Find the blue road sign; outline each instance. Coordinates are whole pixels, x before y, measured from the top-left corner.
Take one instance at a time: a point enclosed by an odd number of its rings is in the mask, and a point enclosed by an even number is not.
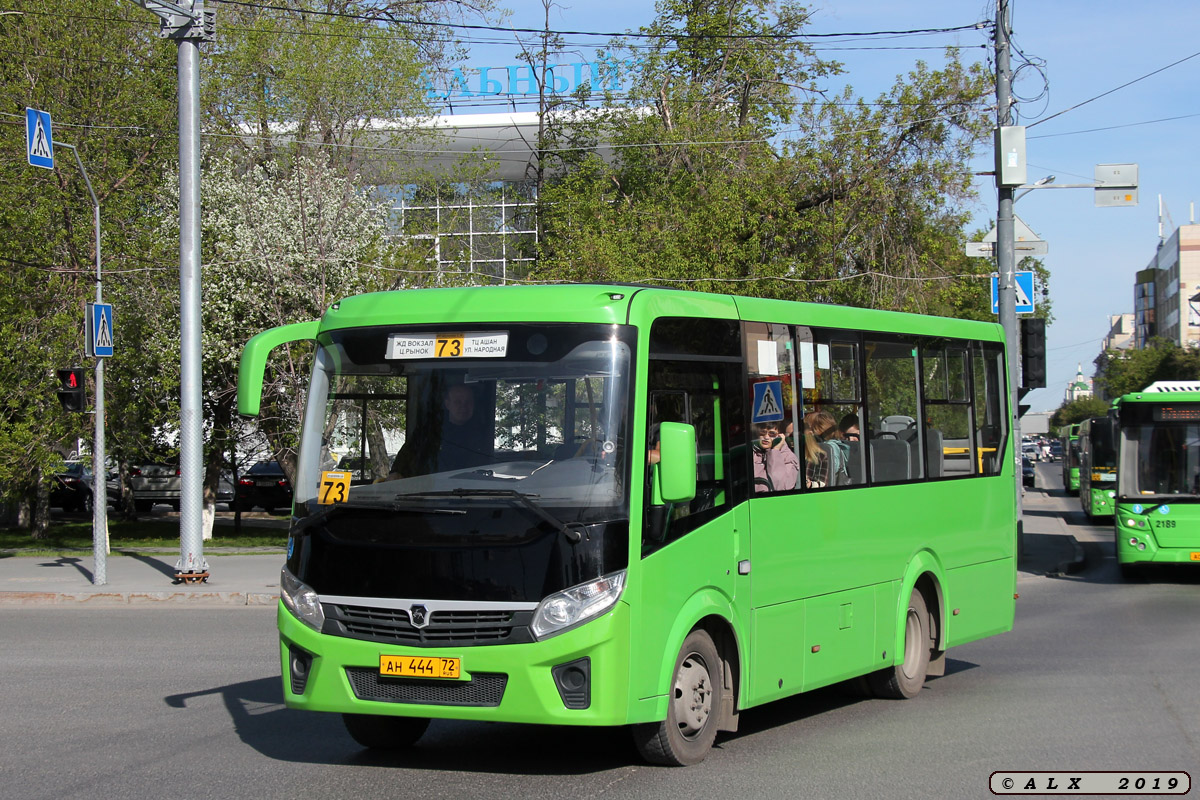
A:
[[[1016,314],[1032,314],[1034,310],[1034,273],[1030,271],[1016,271],[1014,274],[1016,286]],[[991,277],[991,291],[992,313],[998,314],[998,276],[994,274]]]
[[[26,107],[27,146],[28,164],[54,170],[53,140],[52,136],[51,117],[50,113]]]
[[[111,304],[100,304],[88,303],[87,308],[87,325],[88,335],[86,352],[88,356],[99,357],[111,357],[114,353],[113,328],[113,308]]]
[[[757,383],[753,385],[754,392],[752,422],[757,423],[783,420],[784,416],[782,396],[782,380],[771,380]]]

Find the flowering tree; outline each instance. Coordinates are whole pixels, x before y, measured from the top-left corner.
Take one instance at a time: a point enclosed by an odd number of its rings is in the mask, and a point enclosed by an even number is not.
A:
[[[202,346],[205,416],[211,428],[206,454],[205,508],[210,513],[224,456],[247,432],[235,415],[238,365],[244,343],[253,335],[271,327],[317,318],[337,299],[349,295],[397,287],[409,255],[403,245],[387,238],[387,208],[325,159],[300,157],[288,169],[273,162],[245,166],[230,152],[206,158],[202,180]],[[295,435],[303,409],[309,350],[305,344],[279,348],[268,365],[262,416],[255,425],[273,457],[279,460],[290,477],[294,474]],[[159,240],[165,250],[177,243],[176,198],[170,195],[160,208]],[[157,338],[157,349],[179,352],[179,330],[176,324]],[[169,177],[163,185],[174,188],[178,183]]]

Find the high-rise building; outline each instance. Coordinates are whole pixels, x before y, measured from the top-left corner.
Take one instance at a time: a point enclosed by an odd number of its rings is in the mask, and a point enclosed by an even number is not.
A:
[[[1162,241],[1155,255],[1145,269],[1137,273],[1134,292],[1135,346],[1139,349],[1144,348],[1152,338],[1162,338],[1181,346],[1200,346],[1200,224],[1181,225]]]

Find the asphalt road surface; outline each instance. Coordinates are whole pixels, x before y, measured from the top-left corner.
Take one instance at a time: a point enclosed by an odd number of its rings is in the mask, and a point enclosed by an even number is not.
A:
[[[1088,567],[1070,576],[1023,578],[1014,632],[950,650],[947,675],[930,681],[913,701],[862,700],[829,689],[743,712],[739,733],[723,735],[704,764],[679,770],[642,765],[623,731],[435,721],[419,745],[403,755],[380,756],[362,752],[344,732],[338,716],[291,711],[282,706],[273,609],[261,607],[8,607],[0,617],[0,737],[0,798],[69,798],[522,798],[990,798],[990,773],[1011,770],[1183,770],[1200,779],[1200,579],[1194,572],[1172,572],[1133,585],[1120,582],[1112,558],[1111,534],[1086,524],[1054,483],[1056,464],[1039,465],[1039,488],[1027,495],[1027,507],[1060,508],[1089,553]]]

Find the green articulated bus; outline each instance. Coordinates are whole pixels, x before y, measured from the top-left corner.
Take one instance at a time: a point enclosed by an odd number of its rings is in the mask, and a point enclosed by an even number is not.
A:
[[[433,718],[629,728],[643,757],[656,764],[687,765],[704,759],[718,731],[736,731],[740,710],[844,680],[884,697],[912,698],[930,675],[943,675],[948,648],[1012,629],[1015,603],[1015,482],[1002,330],[996,324],[615,284],[415,290],[350,297],[332,305],[320,319],[264,331],[247,343],[240,368],[239,411],[257,416],[269,353],[286,342],[313,341],[313,364],[299,440],[294,506],[277,618],[286,706],[341,714],[351,736],[364,747],[395,748],[415,743]]]
[[[1080,472],[1079,468],[1080,458],[1079,438],[1078,437],[1080,425],[1076,423],[1064,427],[1061,438],[1063,454],[1062,459],[1063,481],[1064,489],[1070,494],[1078,494],[1080,490]]]
[[[1082,421],[1079,427],[1078,440],[1080,452],[1079,463],[1079,496],[1082,509],[1089,518],[1109,516],[1114,513],[1116,492],[1116,453],[1112,423],[1109,417],[1094,417]]]
[[[1139,577],[1143,565],[1171,563],[1200,563],[1200,381],[1160,381],[1140,392],[1123,396],[1113,403],[1118,431],[1119,460],[1117,509],[1114,527],[1117,561],[1125,578]]]

